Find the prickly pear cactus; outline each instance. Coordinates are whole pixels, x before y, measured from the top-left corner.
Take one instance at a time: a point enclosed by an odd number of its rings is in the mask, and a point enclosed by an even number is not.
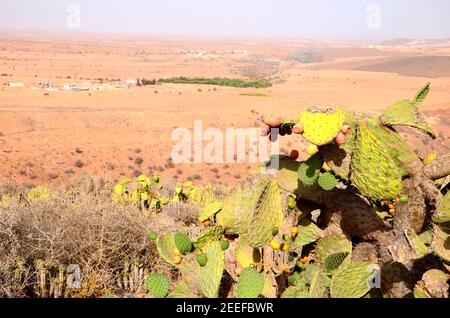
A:
[[[318,146],[330,143],[338,134],[344,123],[345,119],[345,112],[342,110],[337,110],[333,113],[326,113],[303,111],[300,114],[299,122],[303,125],[304,129],[303,137],[309,142]]]
[[[365,262],[355,262],[337,271],[331,278],[330,291],[331,298],[361,298],[371,290],[371,283],[377,267],[373,264]]]
[[[241,273],[236,286],[236,298],[258,298],[262,291],[265,283],[263,275],[259,273],[253,268],[246,268]]]
[[[422,240],[415,232],[411,231],[407,234],[407,238],[410,246],[411,246],[415,253],[415,259],[419,259],[424,257],[430,253],[429,249]]]
[[[318,226],[308,219],[304,219],[298,224],[297,229],[297,235],[292,245],[292,249],[296,249],[300,247],[314,242],[320,239],[322,231]]]
[[[325,258],[325,269],[327,273],[334,273],[340,266],[349,255],[349,253],[347,252],[338,252],[330,255]]]
[[[157,249],[161,258],[165,260],[168,263],[175,266],[180,264],[179,257],[179,253],[180,253],[176,246],[174,238],[174,235],[170,234],[166,235],[159,236],[156,242]]]
[[[328,172],[321,174],[318,179],[318,183],[321,188],[327,191],[329,191],[333,189],[338,185],[339,181],[332,173]]]
[[[249,245],[248,240],[244,237],[241,236],[237,244],[235,252],[236,260],[238,265],[243,268],[247,268],[253,266],[257,264],[261,261],[261,254],[259,250]]]
[[[352,242],[342,235],[327,235],[322,238],[317,242],[316,247],[316,257],[317,261],[321,267],[326,271],[328,266],[332,273],[335,268],[330,267],[330,264],[335,263],[336,259],[332,260],[339,257],[333,256],[338,253],[342,253],[347,255],[342,261],[339,265],[345,265],[349,263],[351,258],[352,246]]]
[[[282,224],[284,217],[281,201],[281,192],[276,181],[270,181],[262,192],[255,209],[254,216],[252,217],[247,236],[249,244],[254,247],[260,247],[268,243],[274,236],[274,231],[278,232]]]
[[[158,273],[152,273],[154,274],[149,274],[147,278],[147,287],[152,296],[156,298],[165,298],[167,295],[169,290],[169,286],[170,286],[169,280],[166,275]]]
[[[199,284],[202,291],[205,297],[210,298],[214,298],[218,297],[218,293],[224,269],[224,253],[221,248],[220,241],[212,241],[205,244],[202,249],[202,253],[206,255],[207,259],[207,262],[205,266],[201,266],[197,264],[197,269],[199,280]]]
[[[311,186],[317,183],[317,181],[320,175],[320,169],[321,169],[323,165],[323,161],[320,157],[319,155],[314,155],[304,162],[300,164],[299,168],[298,169],[298,178],[304,185]]]
[[[396,164],[384,147],[372,132],[370,132],[366,125],[361,123],[359,127],[357,141],[356,139],[355,149],[352,160],[352,174],[351,179],[354,184],[362,194],[374,200],[379,200],[384,199],[391,200],[397,197],[402,190],[401,177]]]
[[[174,235],[174,239],[175,245],[177,248],[181,253],[181,254],[186,255],[192,250],[192,243],[190,239],[186,234],[182,233],[177,233]]]
[[[411,150],[409,146],[403,138],[396,132],[381,125],[379,121],[375,119],[367,119],[367,126],[372,133],[376,136],[383,146],[389,153],[391,157],[396,163],[402,177],[407,176],[409,173],[407,168],[419,162],[420,160],[416,153]]]
[[[450,191],[446,193],[446,194],[441,201],[432,218],[433,222],[438,223],[443,223],[450,222]]]
[[[202,210],[197,217],[200,222],[203,222],[211,218],[222,209],[222,203],[220,202],[214,201],[214,202],[207,204]]]
[[[395,103],[387,108],[381,118],[383,125],[390,126],[400,125],[413,127],[422,130],[427,133],[434,138],[436,136],[434,131],[432,127],[428,124],[423,116],[419,111],[418,107],[424,100],[428,94],[430,85],[429,83],[418,92],[416,96],[412,101],[406,100],[402,100]]]
[[[216,215],[217,224],[225,228],[228,234],[244,234],[248,231],[254,212],[256,204],[257,205],[261,195],[265,190],[270,182],[269,178],[262,178],[256,182],[238,188],[224,201],[222,210]]]
[[[213,241],[219,241],[222,236],[224,232],[224,231],[223,227],[219,226],[215,226],[210,228],[196,238],[193,243],[195,249],[201,249],[204,245],[206,242]]]
[[[450,228],[448,223],[438,225],[433,223],[433,237],[431,247],[433,252],[442,259],[447,262],[450,262],[450,250],[449,246],[450,234]]]

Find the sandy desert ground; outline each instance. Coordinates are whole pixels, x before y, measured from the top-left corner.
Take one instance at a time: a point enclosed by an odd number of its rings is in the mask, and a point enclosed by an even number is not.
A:
[[[276,115],[295,118],[300,108],[315,105],[334,105],[356,111],[377,114],[394,101],[412,97],[427,81],[431,82],[432,91],[422,109],[440,135],[436,140],[405,130],[416,150],[422,155],[430,151],[441,153],[450,151],[450,41],[392,41],[375,45],[331,41],[194,38],[146,38],[119,36],[41,34],[3,31],[0,35],[0,178],[24,184],[64,184],[78,175],[86,173],[105,176],[112,180],[139,174],[158,174],[167,179],[193,179],[197,182],[213,182],[232,185],[242,181],[257,168],[255,164],[241,163],[225,164],[174,164],[169,160],[173,144],[169,137],[175,127],[193,128],[194,120],[203,120],[203,128],[260,127],[262,117]],[[263,77],[274,83],[271,88],[257,89],[172,84],[75,92],[48,91],[35,87],[38,80],[49,80],[51,86],[63,88],[64,84],[89,82],[94,83],[141,78],[165,78],[173,76],[229,77],[234,78]],[[286,154],[292,149],[304,150],[305,144],[291,135],[282,139],[281,151]],[[313,63],[303,63],[299,58],[305,52],[315,52]],[[26,87],[8,87],[9,82],[23,82]]]

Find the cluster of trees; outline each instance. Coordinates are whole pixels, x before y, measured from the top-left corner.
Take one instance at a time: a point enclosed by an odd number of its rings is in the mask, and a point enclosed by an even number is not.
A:
[[[246,80],[239,79],[221,78],[218,77],[214,78],[207,78],[197,77],[191,78],[180,76],[182,77],[177,77],[155,80],[142,79],[137,81],[138,86],[153,85],[164,83],[189,84],[201,84],[210,85],[225,86],[243,88],[265,88],[273,86],[270,82],[263,80],[258,79]]]

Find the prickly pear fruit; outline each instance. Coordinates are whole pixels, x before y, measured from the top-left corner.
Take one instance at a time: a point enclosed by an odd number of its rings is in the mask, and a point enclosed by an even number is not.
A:
[[[264,137],[269,135],[271,130],[271,128],[269,126],[265,125],[265,126],[261,128],[261,136],[263,136]]]
[[[313,144],[311,144],[307,147],[307,151],[306,151],[308,155],[312,156],[316,154],[319,150],[317,146]]]
[[[294,238],[298,233],[298,227],[292,227],[291,230],[291,234]]]
[[[296,208],[296,200],[293,195],[288,195],[287,200],[287,205],[290,210],[291,208],[291,210]]]
[[[229,247],[229,241],[227,240],[222,240],[221,243],[221,247],[223,251],[227,250]]]
[[[170,284],[168,279],[166,275],[157,273],[154,273],[147,276],[147,287],[152,296],[156,298],[164,298],[167,296],[169,289]]]
[[[201,254],[196,257],[196,259],[198,264],[202,267],[206,265],[207,263],[207,256],[205,254]]]
[[[152,231],[149,231],[148,235],[148,239],[154,241],[158,239],[158,235],[155,231],[151,230]]]
[[[285,252],[289,250],[289,245],[287,243],[283,243],[281,246],[281,250]]]
[[[299,124],[297,124],[293,127],[292,131],[296,134],[303,134],[304,130],[304,129],[303,125]]]
[[[280,243],[279,243],[275,240],[271,240],[270,243],[270,247],[271,245],[272,249],[277,250],[279,250],[281,246]]]
[[[288,234],[284,234],[283,236],[283,240],[287,242],[291,240],[291,236]]]
[[[430,164],[438,158],[438,154],[434,152],[433,152],[429,154],[424,158],[423,162],[425,166]]]
[[[401,195],[399,199],[399,202],[403,204],[405,204],[409,202],[409,197],[406,195]]]
[[[299,152],[296,150],[292,150],[290,153],[289,157],[293,160],[297,160],[299,157]]]
[[[282,125],[282,121],[279,119],[271,118],[269,118],[264,121],[266,125],[267,125],[271,128],[277,128],[281,126]]]
[[[347,139],[346,135],[341,132],[336,136],[335,140],[337,144],[342,145],[348,143],[348,139]]]
[[[348,125],[343,125],[341,129],[341,132],[345,135],[347,135],[351,133],[351,127]]]
[[[183,255],[187,255],[192,249],[192,243],[190,239],[186,234],[182,233],[176,233],[174,236],[174,238],[175,244],[177,248]]]

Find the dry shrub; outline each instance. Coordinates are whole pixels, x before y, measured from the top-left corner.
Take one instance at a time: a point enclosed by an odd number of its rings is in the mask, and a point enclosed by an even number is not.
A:
[[[164,264],[157,255],[155,244],[147,239],[147,234],[150,228],[164,228],[168,225],[172,231],[175,226],[185,226],[179,222],[186,215],[193,214],[191,210],[183,214],[181,208],[167,216],[163,210],[158,216],[145,217],[145,213],[136,207],[120,207],[113,203],[110,196],[110,187],[101,181],[84,179],[69,191],[55,192],[50,200],[36,200],[29,202],[23,194],[15,192],[15,188],[11,186],[3,189],[3,193],[14,192],[7,204],[0,207],[0,291],[0,297],[33,297],[37,295],[36,261],[41,260],[49,275],[62,265],[77,264],[82,271],[83,283],[81,290],[73,291],[72,296],[81,297],[94,297],[116,291],[118,273],[124,273],[124,267],[134,264],[145,269],[146,273],[154,271],[165,272],[175,280],[177,275],[170,266]]]

